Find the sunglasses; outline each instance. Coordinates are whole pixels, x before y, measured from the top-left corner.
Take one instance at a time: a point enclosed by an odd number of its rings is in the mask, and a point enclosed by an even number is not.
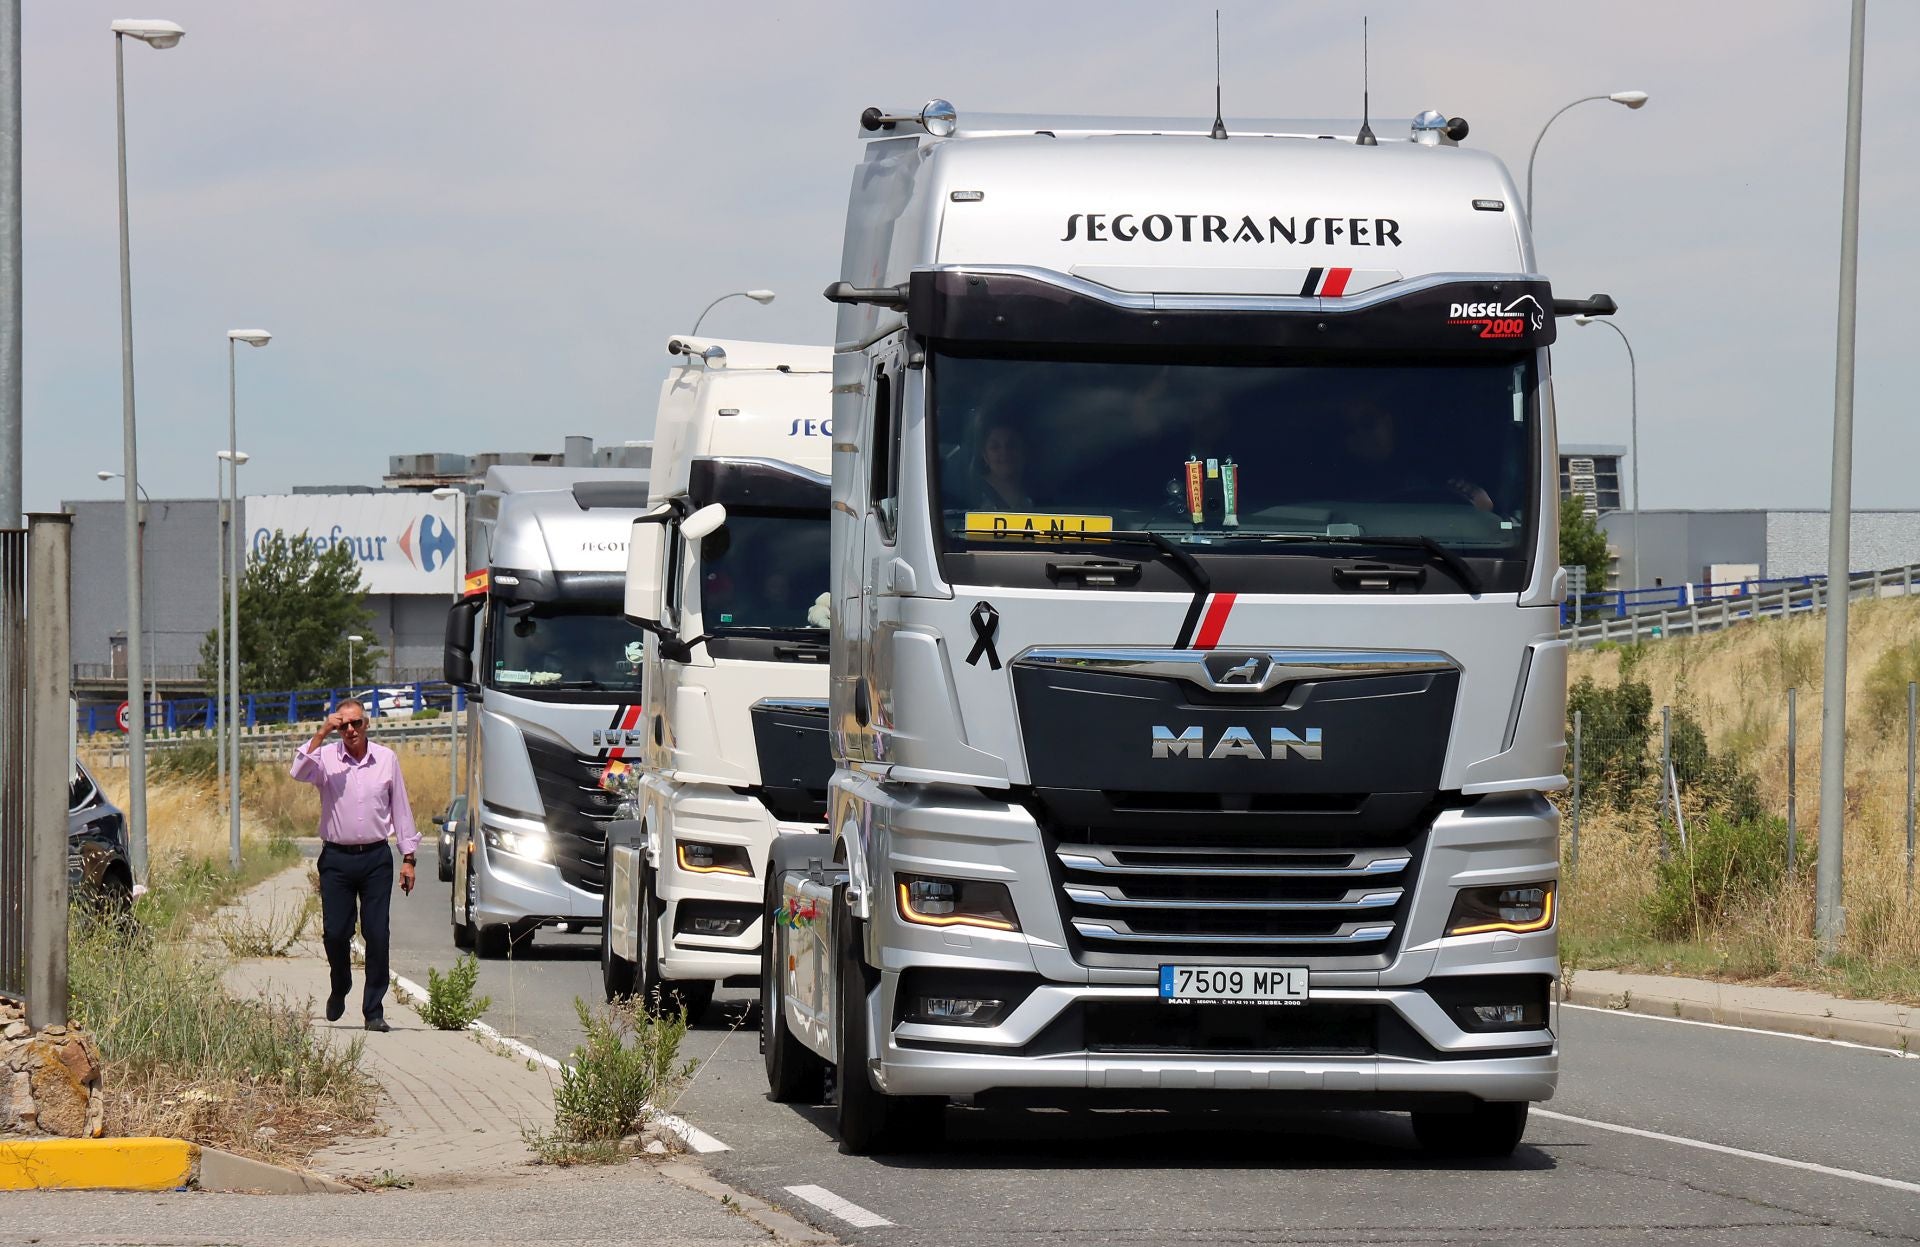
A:
[[[344,720],[341,725],[343,730],[352,731],[364,731],[366,727],[365,721],[361,719]]]

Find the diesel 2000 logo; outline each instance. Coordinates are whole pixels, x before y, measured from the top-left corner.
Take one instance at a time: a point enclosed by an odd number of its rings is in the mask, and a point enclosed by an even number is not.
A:
[[[1528,332],[1542,329],[1547,314],[1539,301],[1531,295],[1524,295],[1510,303],[1488,302],[1456,302],[1449,305],[1449,324],[1478,327],[1480,339],[1503,340],[1523,338]]]

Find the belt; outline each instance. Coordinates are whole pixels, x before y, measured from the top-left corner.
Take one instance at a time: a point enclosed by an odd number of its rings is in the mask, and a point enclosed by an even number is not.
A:
[[[323,841],[323,849],[330,849],[349,854],[361,854],[386,849],[388,841],[384,840],[362,843],[344,843],[329,841]]]

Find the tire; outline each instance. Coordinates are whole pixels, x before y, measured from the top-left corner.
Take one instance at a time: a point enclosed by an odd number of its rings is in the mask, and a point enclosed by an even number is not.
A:
[[[453,850],[449,848],[443,851],[437,848],[437,876],[439,881],[445,883],[452,883],[454,876],[454,868],[452,856]]]
[[[454,943],[457,948],[469,950],[476,947],[478,939],[478,929],[474,919],[474,908],[476,889],[472,856],[468,855],[467,874],[464,886],[465,908],[465,918],[454,927]]]
[[[787,1028],[784,1016],[780,962],[784,952],[783,930],[774,919],[779,907],[781,875],[769,872],[763,908],[763,939],[761,977],[761,1028],[760,1043],[768,1080],[770,1100],[777,1103],[815,1103],[824,1087],[828,1063],[805,1046]]]
[[[473,948],[481,960],[499,960],[507,957],[513,944],[510,927],[504,924],[490,924],[477,927]]]
[[[601,972],[605,997],[608,1002],[633,996],[636,983],[636,968],[633,962],[613,952],[611,931],[613,926],[612,901],[613,894],[611,872],[609,872],[603,896],[601,931]]]
[[[944,1128],[945,1097],[893,1097],[874,1087],[868,1074],[865,1002],[871,988],[872,973],[865,963],[858,934],[846,902],[846,884],[835,887],[832,912],[833,936],[837,952],[835,1018],[839,1062],[835,1072],[837,1125],[843,1151],[851,1156],[904,1151],[937,1140]]]
[[[474,942],[472,928],[459,920],[456,915],[457,911],[455,903],[456,889],[449,888],[449,918],[452,935],[452,943],[456,949],[467,950],[472,948]],[[468,889],[470,895],[470,883]]]
[[[1511,1155],[1521,1140],[1527,1124],[1529,1104],[1524,1102],[1480,1102],[1468,1113],[1413,1112],[1412,1117],[1413,1133],[1423,1149],[1433,1155],[1456,1158],[1501,1158]]]
[[[677,1013],[683,1014],[689,1027],[697,1022],[711,1003],[715,984],[708,980],[673,981],[661,977],[656,943],[663,910],[655,888],[653,871],[649,868],[642,871],[640,886],[641,920],[636,948],[634,997],[648,1016],[659,1017]]]

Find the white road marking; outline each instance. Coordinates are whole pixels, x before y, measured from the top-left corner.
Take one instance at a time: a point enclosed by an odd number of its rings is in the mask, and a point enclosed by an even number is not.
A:
[[[1653,1131],[1572,1116],[1535,1107],[1530,1112],[1534,1116],[1631,1136],[1676,1144],[1693,1148],[1913,1193],[1920,1193],[1920,1184],[1851,1170],[1841,1169],[1804,1161]]]
[[[797,1185],[784,1188],[791,1194],[825,1211],[831,1215],[857,1228],[875,1228],[892,1226],[894,1223],[817,1185]]]
[[[709,1154],[733,1150],[730,1146],[678,1116],[655,1110],[652,1120],[696,1153]],[[489,1042],[524,1060],[534,1062],[555,1073],[564,1068],[561,1062],[523,1042],[503,1034],[486,1022],[476,1019],[466,1027]],[[401,975],[393,974],[390,979],[398,993],[422,1004],[429,998],[425,989]],[[352,945],[364,955],[364,946],[357,936]]]
[[[1920,1053],[1830,1038],[1773,1030],[1625,1010],[1575,1004],[1562,1002],[1558,1007],[1622,1017],[1626,1017],[1741,1032],[1856,1049],[1902,1059],[1920,1059]]]

